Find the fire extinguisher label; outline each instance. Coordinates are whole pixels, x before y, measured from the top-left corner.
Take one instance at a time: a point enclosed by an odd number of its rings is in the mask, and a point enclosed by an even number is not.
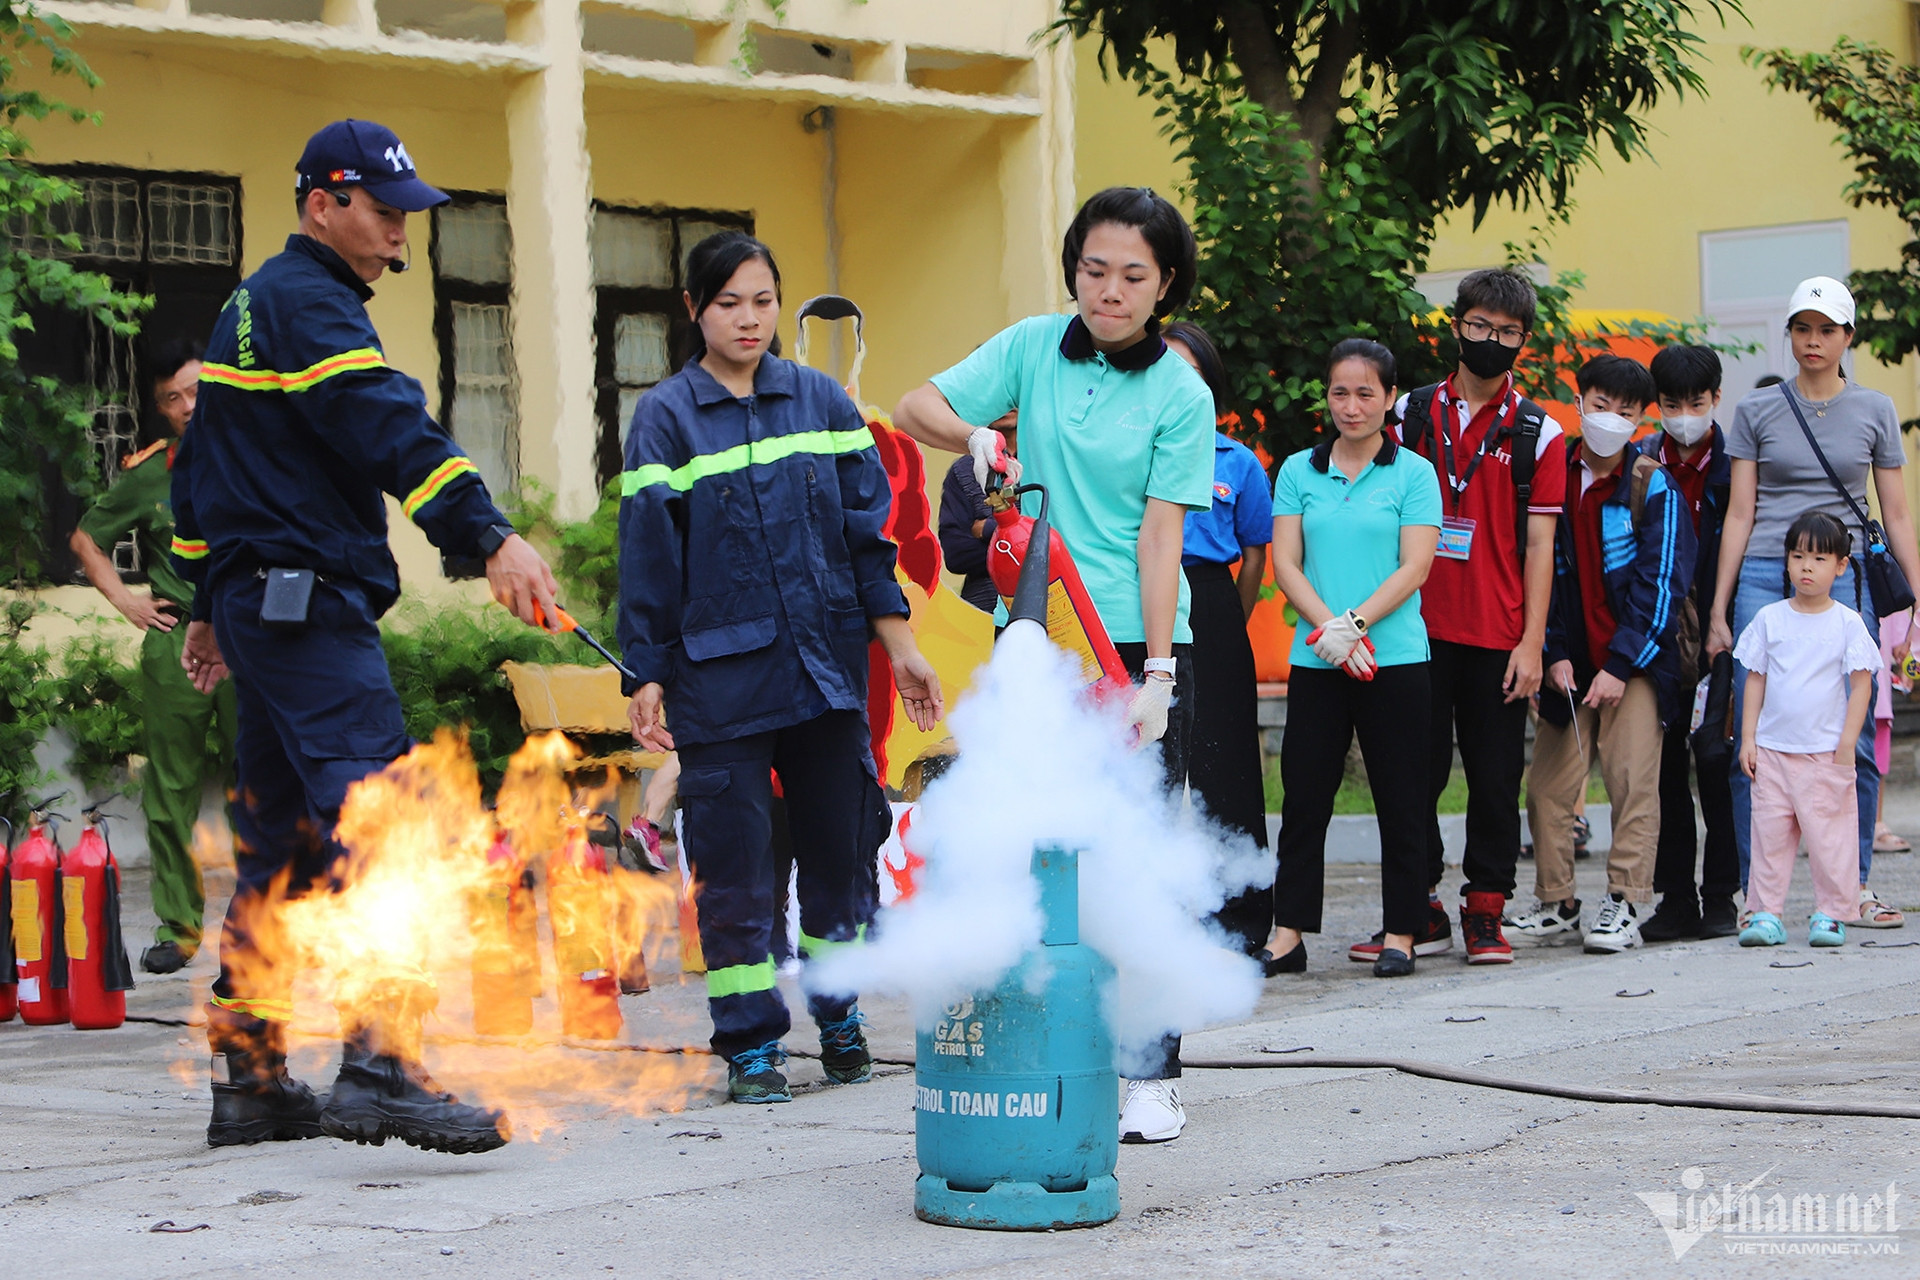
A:
[[[88,935],[84,910],[85,896],[85,881],[78,877],[61,876],[64,907],[65,942],[68,958],[72,961],[86,961],[89,956]]]
[[[1104,674],[1087,627],[1076,610],[1063,580],[1056,578],[1049,583],[1047,606],[1047,632],[1053,643],[1078,659],[1081,665],[1083,680],[1089,684],[1099,681]]]
[[[31,1004],[38,1003],[41,999],[40,979],[36,977],[22,978],[18,984],[17,998],[21,1004]]]
[[[41,961],[43,957],[43,941],[39,915],[38,882],[30,880],[16,880],[13,885],[12,904],[12,923],[17,961],[23,964]],[[23,982],[22,999],[26,999]]]

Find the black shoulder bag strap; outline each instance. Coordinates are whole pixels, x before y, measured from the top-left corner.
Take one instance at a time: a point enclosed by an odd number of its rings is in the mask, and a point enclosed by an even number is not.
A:
[[[1409,395],[1407,412],[1402,421],[1402,441],[1412,447],[1415,438],[1425,438],[1427,458],[1438,467],[1440,455],[1439,442],[1436,436],[1437,426],[1432,411],[1432,406],[1438,390],[1438,383],[1412,391]],[[1417,417],[1424,425],[1417,434],[1407,431],[1407,425]]]
[[[1510,470],[1516,490],[1517,550],[1523,564],[1527,555],[1529,536],[1529,511],[1540,433],[1546,415],[1543,409],[1522,396],[1516,409],[1514,425],[1510,429]]]
[[[1863,550],[1870,593],[1876,617],[1885,617],[1912,607],[1916,597],[1898,564],[1888,553],[1884,531],[1853,498],[1850,492],[1840,480],[1820,446],[1787,382],[1781,382],[1780,390],[1810,446],[1836,492],[1840,495],[1861,527],[1866,545]]]

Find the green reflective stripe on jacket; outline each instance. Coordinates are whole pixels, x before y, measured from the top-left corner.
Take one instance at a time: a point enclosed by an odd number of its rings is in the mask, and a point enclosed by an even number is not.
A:
[[[661,464],[646,464],[622,474],[622,496],[631,496],[653,485],[664,484],[678,492],[688,492],[698,480],[721,474],[740,471],[752,465],[770,464],[797,454],[831,455],[860,452],[874,444],[871,431],[864,428],[853,431],[814,430],[773,437],[694,457],[681,467],[671,468]]]
[[[837,950],[862,945],[865,941],[867,925],[857,925],[855,939],[840,941],[829,940],[809,935],[802,931],[799,936],[799,945],[810,959],[820,959]]]
[[[714,999],[771,990],[776,986],[776,967],[770,955],[766,961],[755,964],[729,966],[707,972],[708,997]]]

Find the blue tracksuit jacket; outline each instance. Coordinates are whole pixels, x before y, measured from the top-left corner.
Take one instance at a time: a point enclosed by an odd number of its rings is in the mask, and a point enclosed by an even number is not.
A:
[[[1545,664],[1570,659],[1582,691],[1600,668],[1622,680],[1641,674],[1654,679],[1663,727],[1680,714],[1690,691],[1682,688],[1679,654],[1674,643],[1679,610],[1687,598],[1695,573],[1696,541],[1691,514],[1655,454],[1630,445],[1622,462],[1622,481],[1601,506],[1601,546],[1606,598],[1617,623],[1605,655],[1590,655],[1576,559],[1572,513],[1579,496],[1579,448],[1569,449],[1568,501],[1559,518],[1555,541],[1554,582],[1545,646]],[[1542,693],[1538,713],[1551,724],[1565,725],[1571,717],[1565,698]],[[1630,497],[1636,485],[1644,486],[1643,508],[1636,526]]]

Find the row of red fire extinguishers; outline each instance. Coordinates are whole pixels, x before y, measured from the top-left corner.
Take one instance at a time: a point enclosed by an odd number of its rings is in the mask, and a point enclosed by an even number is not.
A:
[[[126,1019],[126,993],[134,983],[120,928],[120,871],[108,844],[104,818],[97,804],[82,810],[83,827],[75,846],[63,852],[57,841],[57,825],[67,819],[51,810],[65,793],[31,804],[24,838],[3,818],[7,839],[0,852],[0,984],[0,1023],[16,1017],[31,1025],[71,1024],[78,1029],[112,1029]]]

